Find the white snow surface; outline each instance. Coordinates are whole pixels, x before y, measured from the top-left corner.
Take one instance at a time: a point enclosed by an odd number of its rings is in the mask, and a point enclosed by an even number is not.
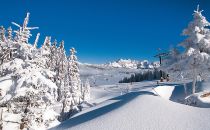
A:
[[[77,114],[72,118],[62,123],[56,127],[52,128],[54,130],[141,130],[191,130],[208,130],[210,127],[209,119],[210,120],[210,108],[201,108],[189,106],[167,100],[155,94],[153,90],[157,83],[153,82],[145,82],[132,84],[123,84],[121,85],[101,87],[101,91],[103,91],[101,95],[106,97],[108,95],[102,95],[105,93],[104,90],[108,91],[113,94],[114,92],[116,93],[115,97],[102,101],[96,105]],[[173,93],[177,88],[172,85],[162,85],[155,90],[164,90],[162,94],[168,99],[169,95],[165,95],[166,92]],[[130,92],[126,94],[122,93],[128,85],[132,85],[131,86]],[[97,89],[100,91],[100,88]],[[100,98],[99,96],[96,98]]]
[[[170,99],[171,96],[175,87],[176,86],[168,86],[164,85],[166,86],[159,86],[155,88],[154,89],[155,93],[156,93],[160,96],[166,99]]]
[[[134,68],[130,68],[118,67],[118,68],[104,64],[96,65],[98,64],[92,64],[80,63],[79,67],[80,71],[80,76],[82,81],[86,81],[88,79],[90,83],[91,86],[109,85],[112,85],[117,83],[125,77],[129,77],[133,74],[138,73],[145,71],[151,70],[154,68],[143,68],[145,69],[139,68],[140,69]],[[149,61],[145,61],[146,64]]]
[[[206,108],[210,108],[210,96],[203,97],[201,96],[207,93],[210,93],[208,92],[198,92],[200,93],[196,93],[191,95],[187,97],[185,98],[187,99],[185,99],[188,104],[194,106]]]
[[[1,94],[0,98],[1,96],[1,101],[3,99],[8,92],[8,90],[9,92],[13,84],[12,80],[10,76],[4,76],[6,77],[1,77],[0,80],[0,87],[2,96]]]
[[[140,61],[128,59],[119,59],[119,60],[107,63],[108,64],[104,64],[104,66],[112,67],[117,68],[123,68],[138,69],[151,69],[159,67],[159,62],[151,62],[151,63],[147,60]]]

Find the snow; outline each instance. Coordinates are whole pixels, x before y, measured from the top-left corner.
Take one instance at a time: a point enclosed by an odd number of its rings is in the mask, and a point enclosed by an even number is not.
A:
[[[117,68],[137,69],[151,69],[159,67],[159,62],[153,62],[151,63],[147,60],[139,61],[128,59],[119,59],[119,60],[111,62],[107,63],[109,64],[104,64],[104,66],[112,67]]]
[[[155,88],[154,87],[154,91],[160,96],[166,99],[170,99],[171,96],[175,87],[173,86],[159,86]]]
[[[6,94],[9,90],[10,91],[11,88],[13,84],[12,80],[10,76],[7,76],[0,78],[0,85],[1,93],[2,95],[0,97],[3,98]]]
[[[129,60],[131,59],[123,60],[125,59],[120,59],[120,60],[112,62],[109,63],[108,66],[116,67],[117,68],[122,68],[120,67],[127,68],[137,68],[137,62],[135,61]]]
[[[151,69],[144,69],[126,68],[116,68],[111,66],[107,66],[103,64],[101,65],[92,64],[88,64],[80,63],[79,67],[80,71],[80,75],[81,79],[83,82],[87,80],[88,79],[90,83],[91,86],[109,85],[112,85],[117,83],[125,77],[130,77],[132,74],[150,70]]]
[[[19,129],[19,123],[21,122],[19,122],[21,118],[20,114],[10,114],[6,112],[5,113],[5,108],[4,111],[3,115],[2,115],[5,122],[4,124],[3,122],[3,130],[15,130]]]
[[[143,129],[172,130],[195,130],[200,129],[207,130],[210,126],[209,122],[210,118],[210,109],[205,108],[200,108],[189,106],[166,100],[159,96],[153,93],[152,88],[153,88],[151,82],[146,82],[142,83],[138,83],[134,85],[131,90],[132,92],[119,96],[112,98],[101,103],[96,106],[86,110],[70,119],[62,123],[56,127],[51,129],[62,130],[109,130],[117,130],[115,129],[124,130],[136,130]],[[168,89],[165,87],[171,87],[166,85],[158,88],[157,90],[163,89],[166,92],[171,91],[173,87]]]
[[[70,51],[71,55],[67,58],[64,47],[64,41],[61,41],[58,48],[56,40],[51,47],[51,36],[46,36],[43,46],[40,48],[36,48],[39,37],[39,32],[33,45],[28,43],[29,37],[33,35],[29,31],[37,27],[27,27],[29,19],[29,14],[28,12],[22,27],[16,23],[12,23],[20,28],[14,32],[17,34],[15,40],[10,36],[6,35],[2,26],[0,31],[3,31],[0,38],[2,49],[1,48],[0,85],[1,94],[0,96],[1,102],[2,117],[0,121],[3,125],[3,129],[20,129],[20,124],[27,124],[29,129],[37,129],[41,130],[50,129],[93,130],[137,130],[141,129],[176,130],[188,130],[209,129],[210,111],[210,103],[209,76],[210,54],[210,48],[209,31],[208,27],[210,24],[201,13],[198,8],[193,14],[194,19],[183,32],[184,36],[189,36],[180,45],[185,48],[184,54],[174,50],[173,54],[166,59],[166,66],[161,67],[167,71],[171,71],[172,75],[169,75],[178,81],[174,82],[163,82],[157,85],[157,81],[146,81],[138,83],[118,83],[123,77],[129,77],[133,74],[155,69],[161,66],[156,62],[151,63],[147,60],[139,61],[128,59],[121,59],[105,64],[98,65],[78,63],[74,47]],[[185,79],[193,78],[193,83]],[[12,36],[12,28],[10,34]],[[60,121],[67,120],[63,122],[57,122]]]
[[[208,93],[210,92],[198,92],[200,93],[196,93],[191,95],[187,97],[186,97],[185,101],[186,99],[186,104],[198,107],[209,108],[210,108],[210,96],[204,96],[203,98],[203,95]]]

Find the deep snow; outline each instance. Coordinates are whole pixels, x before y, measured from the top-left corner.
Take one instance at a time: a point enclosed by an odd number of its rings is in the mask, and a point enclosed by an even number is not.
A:
[[[130,93],[120,95],[120,93],[126,89],[125,85],[131,85],[129,84],[124,84],[116,86],[113,86],[98,88],[98,91],[106,89],[112,93],[117,91],[119,95],[113,98],[103,101],[95,106],[85,110],[79,113],[72,118],[62,123],[53,129],[57,129],[79,130],[135,130],[144,129],[171,130],[196,130],[200,129],[204,130],[208,130],[210,126],[209,119],[210,121],[210,109],[206,108],[201,108],[189,106],[164,99],[156,94],[153,89],[156,87],[156,82],[144,82],[132,84]],[[173,94],[177,88],[172,85],[167,85],[169,87],[173,87]],[[178,88],[181,92],[180,86]]]

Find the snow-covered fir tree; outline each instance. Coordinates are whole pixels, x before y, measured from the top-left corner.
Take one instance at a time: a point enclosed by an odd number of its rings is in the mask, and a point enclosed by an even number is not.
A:
[[[185,76],[190,77],[193,81],[192,89],[192,93],[196,93],[196,79],[198,75],[204,75],[202,74],[208,72],[210,63],[210,54],[210,31],[208,28],[210,24],[202,14],[203,10],[202,11],[199,9],[199,5],[198,4],[197,10],[194,11],[193,15],[193,19],[189,24],[187,28],[183,30],[183,34],[184,36],[188,36],[181,44],[180,42],[180,46],[184,47],[185,51],[179,55],[177,51],[172,51],[171,56],[167,59],[164,62],[164,64],[162,68],[168,71],[168,73],[173,73],[176,71],[178,71],[183,74],[184,71],[185,75]]]
[[[86,101],[90,99],[90,84],[88,79],[87,79],[84,84],[85,85],[80,86],[83,88],[81,88],[82,92],[82,98],[85,102]]]
[[[5,28],[2,26],[0,26],[0,40],[1,42],[5,42],[6,41],[5,32]]]
[[[37,34],[34,44],[34,48],[37,48],[38,40],[39,42],[40,33],[37,33]]]
[[[19,30],[14,31],[16,34],[16,41],[17,39],[20,44],[20,42],[23,43],[28,43],[28,39],[33,35],[29,32],[31,31],[29,30],[38,29],[38,27],[28,27],[29,19],[29,17],[30,13],[27,13],[25,20],[24,18],[23,26],[21,26],[18,24],[14,22],[11,23],[13,24],[18,27],[19,27]]]
[[[66,73],[62,74],[61,77],[65,80],[60,80],[61,82],[60,91],[61,95],[60,100],[62,103],[62,110],[60,118],[60,120],[64,120],[68,118],[74,113],[77,111],[79,111],[79,107],[82,102],[84,101],[84,97],[88,98],[89,96],[87,90],[83,91],[86,92],[85,94],[84,96],[82,91],[83,89],[83,88],[80,80],[78,64],[76,54],[75,56],[76,50],[73,48],[71,48],[70,51],[70,55],[68,58],[67,65],[67,69]],[[61,55],[61,60],[63,61],[65,60],[65,55]],[[61,44],[59,48],[60,49],[62,48]],[[62,56],[64,59],[62,60]],[[65,61],[64,64],[65,66]],[[61,72],[63,71],[58,71]],[[64,51],[60,51],[62,52]],[[61,54],[63,53],[59,53]],[[63,54],[65,54],[64,52]]]
[[[58,48],[56,39],[52,44],[51,41],[51,37],[47,36],[41,48],[38,48],[37,45],[39,39],[40,33],[38,33],[35,39],[34,43],[30,44],[29,38],[32,36],[30,30],[38,28],[36,27],[28,27],[29,19],[29,14],[28,12],[22,26],[19,25],[13,22],[11,23],[18,27],[18,30],[13,31],[17,34],[13,37],[13,32],[10,26],[7,30],[7,34],[5,37],[5,30],[3,26],[1,26],[0,31],[0,79],[6,79],[1,81],[4,83],[5,81],[6,88],[0,88],[0,106],[6,113],[5,109],[7,108],[7,113],[20,116],[19,124],[20,128],[35,129],[46,128],[50,127],[50,123],[56,122],[61,115],[58,115],[62,112],[55,112],[54,108],[59,106],[71,115],[71,110],[76,108],[82,102],[81,89],[81,83],[79,75],[79,71],[77,59],[75,55],[75,49],[71,48],[71,54],[68,60],[66,55],[64,45],[64,41],[61,41]],[[4,127],[4,121],[3,124]]]
[[[186,50],[190,50],[188,49],[193,48],[200,51],[200,52],[204,52],[209,53],[210,51],[209,33],[210,33],[208,28],[210,24],[202,14],[203,10],[199,10],[199,4],[197,7],[197,10],[194,11],[193,16],[193,21],[190,22],[187,28],[183,30],[183,34],[184,36],[188,36],[188,38],[183,41],[180,45],[183,46]]]
[[[64,41],[61,41],[59,46],[57,50],[57,60],[56,65],[55,69],[56,67],[55,73],[56,71],[56,83],[58,87],[58,101],[62,100],[63,97],[61,96],[63,96],[62,93],[65,83],[65,76],[67,72],[67,59],[64,47]]]
[[[75,56],[76,50],[73,48],[71,48],[70,51],[69,64],[68,71],[69,81],[71,88],[70,92],[72,93],[73,101],[74,104],[77,105],[75,104],[80,104],[82,102],[81,89],[81,81],[79,75],[79,71],[77,59],[76,54]]]
[[[46,36],[45,39],[45,40],[42,46],[40,52],[41,50],[41,53],[42,57],[46,58],[42,61],[45,62],[46,68],[49,68],[51,63],[50,64],[51,60],[50,62],[50,57],[51,53],[50,55],[51,51],[50,53],[51,41],[51,37],[50,36]]]
[[[11,25],[9,28],[8,26],[7,33],[7,40],[10,41],[11,41],[13,37]]]

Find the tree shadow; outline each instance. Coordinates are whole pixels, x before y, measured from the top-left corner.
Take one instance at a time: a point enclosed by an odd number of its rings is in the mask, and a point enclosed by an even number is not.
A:
[[[113,103],[102,107],[91,111],[78,116],[67,120],[61,124],[53,128],[52,127],[51,130],[64,129],[68,129],[83,123],[98,117],[114,110],[124,105],[134,99],[138,96],[143,95],[152,95],[157,96],[154,93],[146,91],[142,91],[138,92],[131,92],[121,96],[119,96],[108,100],[117,100],[117,101]]]
[[[178,103],[183,103],[186,96],[184,86],[182,85],[179,85],[175,86],[175,87],[171,95],[170,100]]]
[[[149,86],[145,86],[134,88],[136,87],[132,88],[131,87],[131,91],[140,91],[143,92],[141,90],[145,89],[149,89],[154,88],[157,86],[155,85],[147,85]]]

